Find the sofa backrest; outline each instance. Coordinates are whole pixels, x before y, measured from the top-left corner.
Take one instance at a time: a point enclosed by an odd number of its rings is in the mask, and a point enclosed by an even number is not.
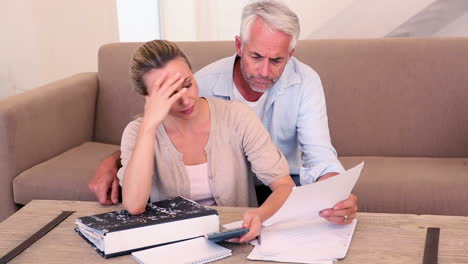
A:
[[[325,91],[332,142],[340,156],[408,156],[431,157],[468,157],[468,38],[387,38],[383,39],[315,40],[300,40],[296,49],[296,57],[316,70],[322,79]],[[99,87],[95,133],[95,140],[101,142],[119,144],[122,132],[128,122],[143,109],[143,98],[132,90],[128,75],[129,62],[132,52],[142,43],[116,43],[103,46],[99,52]],[[194,71],[215,60],[235,54],[234,41],[217,41],[215,42],[177,42],[189,57]]]

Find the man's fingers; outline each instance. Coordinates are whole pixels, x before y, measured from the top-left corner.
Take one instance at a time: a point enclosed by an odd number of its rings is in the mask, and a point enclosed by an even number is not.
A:
[[[102,205],[111,205],[113,204],[109,196],[105,196],[103,197],[99,197],[98,202]]]
[[[324,219],[331,223],[341,225],[348,224],[352,222],[352,220],[356,218],[356,213],[348,213],[350,214],[337,215],[333,215],[327,216],[321,215]]]
[[[113,204],[118,204],[119,202],[119,179],[116,177],[115,177],[112,183],[111,200]]]
[[[343,217],[330,217],[329,219],[325,219],[329,222],[337,225],[343,225],[348,224],[352,221],[345,221],[344,222]]]
[[[335,210],[345,209],[348,208],[352,208],[356,207],[357,209],[357,196],[353,195],[355,194],[349,194],[351,195],[347,199],[336,204],[333,208]]]
[[[347,200],[337,203],[333,208],[333,210],[340,210],[352,207],[354,205],[354,201],[347,199]]]
[[[95,191],[94,191],[99,203],[103,205],[111,205],[112,203],[112,202],[110,198],[109,191],[110,186],[106,184],[100,184],[95,187]]]
[[[337,215],[341,215],[341,216],[356,212],[357,210],[357,205],[353,203],[344,203],[343,206],[340,207],[336,206],[332,209],[330,209],[330,214]]]
[[[358,209],[357,203],[358,199],[356,195],[350,194],[347,200],[338,203],[331,209],[327,209],[320,212],[320,216],[330,222],[335,224],[342,225],[351,223],[354,218],[356,218],[356,213]]]
[[[113,204],[111,200],[109,195],[105,194],[107,195],[98,195],[98,202],[102,205],[111,205]]]
[[[88,189],[94,193],[95,193],[95,187],[93,183],[89,183],[88,185]]]
[[[338,216],[342,217],[349,214],[353,213],[352,210],[346,209],[342,209],[344,210],[327,210],[323,212],[324,216],[330,217],[333,216]]]
[[[100,189],[98,184],[93,183],[89,183],[88,186],[88,187],[95,195],[97,199],[100,204],[104,204],[106,201],[105,196],[101,194]]]

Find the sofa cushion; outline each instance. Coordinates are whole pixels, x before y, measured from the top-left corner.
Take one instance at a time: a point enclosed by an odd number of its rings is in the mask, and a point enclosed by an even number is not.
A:
[[[119,146],[92,142],[87,142],[81,145],[63,153],[49,160],[23,172],[14,179],[13,184],[14,199],[16,203],[25,204],[34,199],[74,200],[89,201],[94,201],[96,197],[89,191],[87,186],[90,180],[94,175],[96,169],[101,161],[119,149]]]
[[[400,157],[341,157],[340,159],[344,167],[348,169],[356,165],[361,161],[365,161],[365,165],[361,175],[353,191],[359,198],[359,211],[386,213],[403,213],[449,215],[459,215],[468,216],[468,193],[467,189],[468,177],[468,158],[422,158]]]

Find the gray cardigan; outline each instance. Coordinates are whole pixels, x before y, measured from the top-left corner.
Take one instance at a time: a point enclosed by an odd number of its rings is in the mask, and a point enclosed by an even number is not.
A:
[[[211,126],[209,138],[204,150],[207,155],[209,187],[218,206],[257,206],[253,177],[251,171],[255,174],[258,179],[267,185],[284,176],[289,175],[289,168],[285,158],[272,142],[268,133],[254,112],[242,103],[234,101],[228,101],[212,98],[206,98],[210,111]],[[157,130],[155,148],[155,165],[152,184],[151,201],[157,201],[180,195],[190,198],[190,184],[181,153],[174,147],[162,124]],[[121,186],[123,183],[125,170],[133,151],[142,118],[138,118],[127,125],[122,136],[121,149],[122,167],[118,173]]]

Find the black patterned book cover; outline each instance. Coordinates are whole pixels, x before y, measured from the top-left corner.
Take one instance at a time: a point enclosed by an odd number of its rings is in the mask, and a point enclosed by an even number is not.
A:
[[[174,198],[148,204],[144,213],[137,215],[133,215],[124,210],[120,210],[96,215],[81,217],[76,220],[76,223],[98,231],[103,234],[110,232],[125,230],[133,228],[159,224],[198,217],[219,214],[216,210],[205,207],[195,202],[180,196]]]

